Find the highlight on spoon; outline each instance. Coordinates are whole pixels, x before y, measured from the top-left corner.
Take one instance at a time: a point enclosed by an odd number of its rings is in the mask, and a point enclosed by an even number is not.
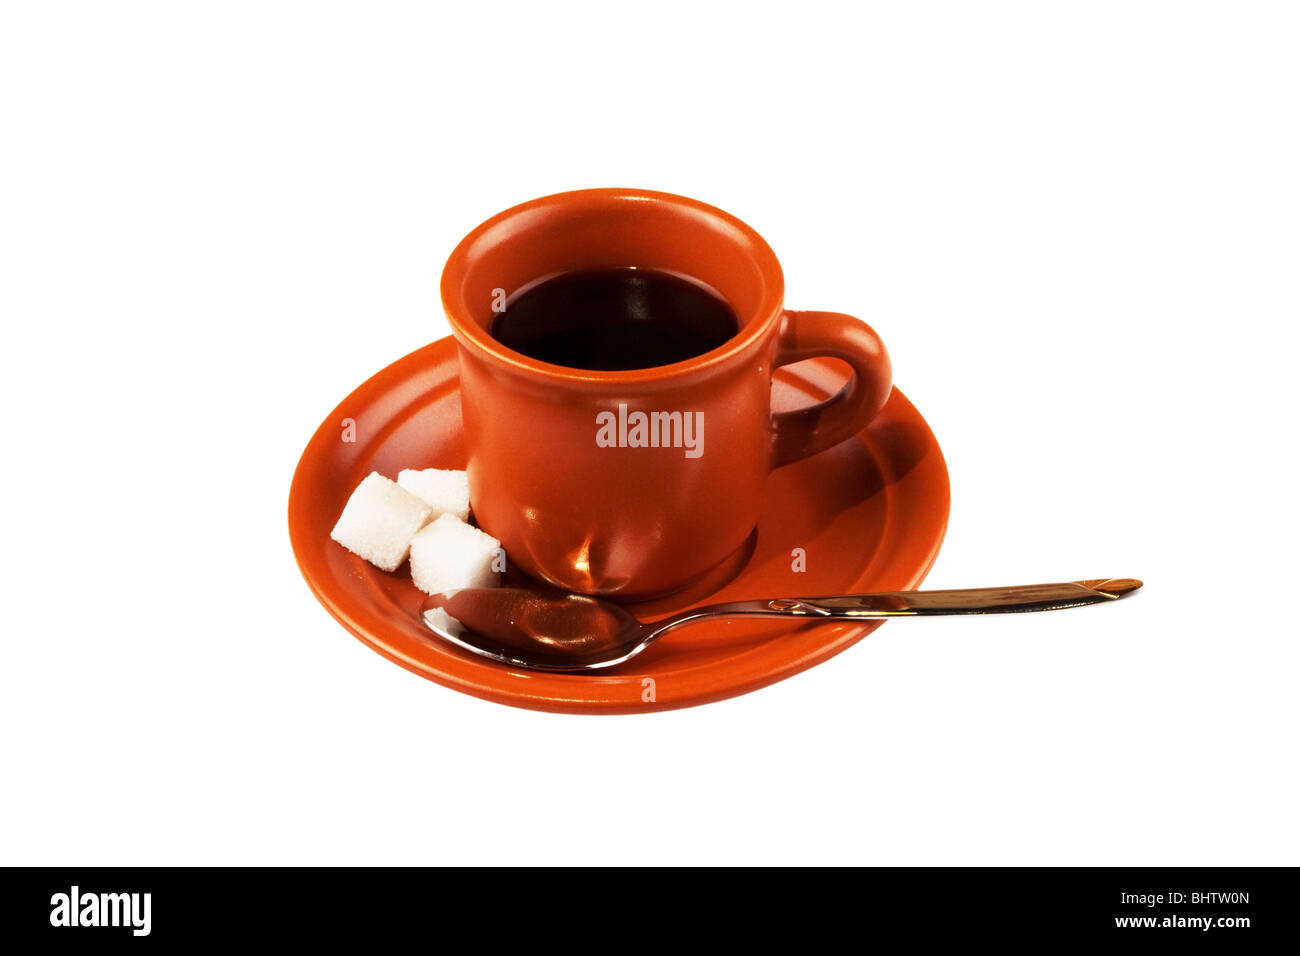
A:
[[[1114,599],[1118,599],[1126,596],[1141,588],[1144,584],[1141,580],[1130,578],[1104,578],[1100,579],[1088,579],[1075,582]]]

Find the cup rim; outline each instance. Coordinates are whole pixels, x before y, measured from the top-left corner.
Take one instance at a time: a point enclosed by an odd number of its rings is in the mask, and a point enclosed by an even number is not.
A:
[[[677,194],[636,188],[600,187],[549,194],[508,208],[479,224],[456,245],[443,268],[440,285],[442,305],[454,336],[460,344],[513,369],[534,377],[598,384],[622,384],[660,380],[713,369],[733,361],[763,338],[781,312],[784,296],[784,277],[779,263],[771,247],[752,227],[733,215],[711,205]],[[740,235],[763,275],[764,289],[758,305],[736,334],[712,350],[675,363],[638,369],[618,370],[587,370],[549,363],[524,355],[496,341],[479,323],[468,317],[468,310],[460,296],[469,252],[486,233],[515,218],[540,209],[589,200],[652,202],[683,207],[719,220]]]

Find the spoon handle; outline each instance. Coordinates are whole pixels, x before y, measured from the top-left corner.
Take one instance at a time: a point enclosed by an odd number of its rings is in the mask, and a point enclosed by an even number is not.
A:
[[[741,616],[868,619],[901,617],[1025,612],[1069,608],[1109,602],[1123,597],[1143,586],[1140,580],[1124,578],[1103,578],[1062,583],[950,590],[908,591],[802,598],[786,598],[718,604],[689,610],[650,625],[666,628],[705,616]]]

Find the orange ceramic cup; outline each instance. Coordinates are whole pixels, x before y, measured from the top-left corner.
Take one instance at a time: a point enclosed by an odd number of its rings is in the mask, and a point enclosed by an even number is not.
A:
[[[784,310],[782,270],[770,247],[751,227],[719,209],[676,195],[633,189],[590,189],[548,196],[508,209],[477,227],[453,250],[441,278],[442,298],[458,347],[471,502],[477,523],[503,543],[509,560],[535,577],[577,591],[635,600],[677,590],[716,566],[744,544],[755,525],[768,472],[847,439],[864,427],[884,404],[891,390],[890,362],[881,340],[867,324],[844,314]],[[740,320],[737,334],[715,350],[671,365],[623,371],[589,371],[554,365],[514,352],[488,333],[502,299],[539,278],[580,268],[634,266],[684,274],[707,284],[728,302]],[[774,415],[770,408],[773,369],[816,355],[844,360],[854,373],[843,391],[819,405]],[[681,433],[686,422],[702,426],[699,435]],[[649,447],[647,431],[663,440]]]

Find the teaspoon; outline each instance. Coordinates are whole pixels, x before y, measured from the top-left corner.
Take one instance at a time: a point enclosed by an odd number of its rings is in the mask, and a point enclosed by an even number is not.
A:
[[[589,596],[516,587],[467,589],[434,595],[422,603],[419,614],[428,628],[445,641],[487,658],[529,669],[572,672],[608,667],[628,660],[669,630],[708,618],[775,617],[807,620],[859,620],[925,616],[1006,613],[1060,609],[1112,602],[1142,587],[1139,579],[1103,578],[1062,583],[953,590],[907,591],[733,602],[688,609],[646,624],[615,603]]]

